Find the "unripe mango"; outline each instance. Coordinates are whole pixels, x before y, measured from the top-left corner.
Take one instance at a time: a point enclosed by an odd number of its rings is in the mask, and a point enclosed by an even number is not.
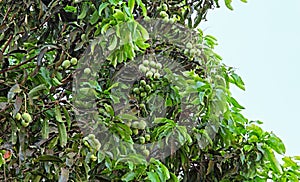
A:
[[[21,114],[19,113],[17,113],[15,117],[16,120],[20,120],[21,118]]]
[[[24,113],[23,112],[22,117],[25,121],[25,122],[29,123],[32,122],[32,119],[30,114],[28,113]]]

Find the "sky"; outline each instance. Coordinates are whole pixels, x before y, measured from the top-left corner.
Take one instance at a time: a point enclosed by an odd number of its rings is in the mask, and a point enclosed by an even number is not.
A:
[[[267,131],[271,131],[281,138],[285,144],[287,149],[287,155],[300,155],[300,68],[300,1],[298,0],[248,0],[248,3],[243,3],[237,0],[233,0],[233,11],[228,10],[220,0],[221,8],[210,11],[207,16],[208,21],[199,26],[206,34],[210,34],[217,38],[219,44],[215,50],[222,57],[225,64],[236,68],[236,72],[242,77],[246,87],[246,92],[233,87],[232,92],[233,96],[246,108],[242,113],[250,120],[260,120],[265,123],[261,127]]]

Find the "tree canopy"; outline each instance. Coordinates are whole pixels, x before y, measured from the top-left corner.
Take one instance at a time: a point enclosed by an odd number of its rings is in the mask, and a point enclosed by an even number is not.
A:
[[[213,13],[213,9],[221,7],[219,0],[173,0],[169,1],[117,0],[88,1],[84,0],[37,0],[27,1],[1,0],[0,5],[0,145],[0,181],[7,181],[182,181],[268,181],[300,181],[300,156],[284,156],[285,147],[282,141],[274,133],[265,131],[261,127],[262,121],[250,121],[240,113],[244,109],[231,94],[230,87],[235,86],[245,91],[244,82],[233,68],[224,64],[220,55],[213,52],[218,40],[214,37],[203,33],[199,26],[206,18],[207,13]],[[231,0],[226,0],[222,4],[232,11]],[[274,154],[284,155],[281,163]]]

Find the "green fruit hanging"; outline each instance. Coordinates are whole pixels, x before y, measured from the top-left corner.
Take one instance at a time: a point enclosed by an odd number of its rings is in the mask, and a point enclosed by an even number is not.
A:
[[[154,75],[154,79],[159,79],[161,75],[159,73],[155,73]]]
[[[139,88],[134,88],[133,91],[135,94],[139,94],[140,92]]]
[[[186,45],[187,50],[188,49],[192,49],[192,45],[189,41]]]
[[[146,149],[145,149],[142,151],[145,156],[148,157],[150,155],[150,151]]]
[[[144,120],[141,120],[138,125],[138,129],[144,130],[146,128],[147,124]]]
[[[71,64],[69,60],[64,60],[62,64],[62,67],[65,69],[69,68]]]
[[[156,66],[156,62],[154,61],[150,61],[149,65],[152,67],[155,67]]]
[[[155,65],[156,69],[160,70],[162,68],[162,64],[160,63],[158,63]]]
[[[143,63],[143,65],[147,67],[149,65],[149,61],[148,60],[144,60]]]
[[[146,81],[145,80],[141,80],[140,83],[140,85],[145,86],[146,85]]]
[[[142,97],[146,97],[147,95],[147,93],[145,92],[141,92],[140,95]]]
[[[142,144],[144,144],[146,140],[145,139],[144,137],[139,137],[139,142]]]
[[[148,78],[151,78],[153,76],[153,72],[152,71],[148,71],[146,74],[147,79]]]
[[[29,122],[27,122],[24,120],[22,120],[21,123],[23,127],[27,127],[29,124]]]
[[[22,116],[23,119],[28,123],[32,122],[32,119],[30,114],[28,113],[23,113]]]
[[[146,85],[145,88],[145,89],[147,92],[151,91],[151,86],[150,85]]]
[[[145,139],[147,142],[151,140],[151,138],[150,134],[145,134]]]
[[[20,120],[21,118],[21,114],[19,113],[17,113],[15,117],[16,120]]]
[[[139,122],[138,121],[134,121],[133,123],[132,121],[131,127],[134,128],[138,128],[139,124]]]
[[[89,68],[85,68],[84,70],[84,74],[89,75],[91,73],[91,69]]]
[[[78,62],[77,58],[72,58],[70,61],[70,62],[72,65],[76,65]]]
[[[132,130],[132,132],[134,135],[138,135],[139,131],[139,130],[135,128],[135,129]]]
[[[148,68],[143,65],[139,65],[139,69],[142,73],[146,73],[148,70]]]

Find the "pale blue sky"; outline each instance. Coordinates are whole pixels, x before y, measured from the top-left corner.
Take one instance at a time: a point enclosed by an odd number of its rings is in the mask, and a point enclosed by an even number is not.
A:
[[[272,131],[284,141],[287,149],[287,155],[300,155],[300,48],[300,0],[288,0],[284,1],[280,0],[250,0],[245,4],[237,0],[233,1],[234,12],[226,9],[224,3],[220,9],[219,8],[209,12],[208,17],[208,22],[204,23],[200,26],[206,34],[211,34],[217,38],[219,44],[215,51],[223,57],[225,64],[237,68],[237,72],[243,79],[246,85],[246,92],[236,89],[232,89],[234,97],[246,108],[242,113],[248,118],[252,120],[260,120],[264,122],[263,128],[268,131]]]

